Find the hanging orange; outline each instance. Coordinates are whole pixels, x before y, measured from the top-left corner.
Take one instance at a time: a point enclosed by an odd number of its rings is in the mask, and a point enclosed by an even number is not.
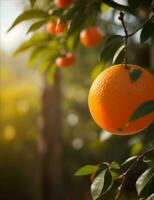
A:
[[[71,65],[75,62],[75,57],[72,53],[68,53],[63,56],[57,58],[55,62],[57,66],[63,68],[67,67]]]
[[[127,126],[128,121],[130,117],[137,107],[138,107],[145,102],[150,100],[154,100],[154,76],[141,67],[136,65],[128,64],[128,67],[141,70],[142,72],[141,76],[134,82],[131,81],[128,69],[126,69],[124,64],[120,64],[111,67],[105,70],[101,73],[98,76],[94,81],[91,87],[89,92],[89,96],[88,100],[90,112],[93,118],[100,127],[114,134],[127,135],[134,134],[146,128],[154,119],[154,112],[148,114],[138,119]]]
[[[71,4],[72,2],[72,0],[54,0],[56,7],[60,8],[64,8]]]
[[[94,47],[96,46],[101,42],[102,36],[98,28],[94,27],[89,27],[84,29],[83,29],[80,34],[80,42],[86,47]]]
[[[60,17],[55,17],[52,21],[47,24],[47,32],[53,35],[58,35],[63,32],[65,28],[65,24],[63,23],[62,23],[58,25],[57,26],[59,18]]]

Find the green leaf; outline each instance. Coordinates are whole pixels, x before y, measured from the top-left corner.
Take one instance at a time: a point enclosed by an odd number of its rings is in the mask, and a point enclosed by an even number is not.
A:
[[[69,26],[68,33],[67,31],[67,36],[69,36],[73,34],[77,31],[80,31],[83,27],[84,23],[86,19],[86,17],[84,13],[82,12],[77,12],[76,15],[74,15]]]
[[[44,18],[48,17],[48,14],[42,10],[35,9],[31,9],[31,10],[24,11],[21,15],[19,15],[8,30],[9,31],[17,25],[22,22],[28,20],[38,18]]]
[[[152,153],[146,156],[144,156],[143,161],[144,162],[146,163],[150,166],[154,166],[154,151],[152,152],[150,152]]]
[[[102,2],[106,4],[110,7],[114,8],[118,10],[121,10],[126,12],[133,13],[133,10],[128,6],[122,5],[112,0],[102,0]]]
[[[141,42],[145,42],[147,40],[152,37],[154,37],[154,23],[150,22],[149,22],[145,24],[141,32],[140,39]]]
[[[36,0],[30,0],[31,6],[32,8],[36,2]]]
[[[119,47],[115,53],[113,59],[112,63],[116,63],[116,61],[124,49],[125,49],[125,45],[123,45]]]
[[[105,68],[103,64],[101,63],[100,63],[96,65],[93,69],[91,73],[91,79],[94,80]]]
[[[141,5],[142,5],[142,3],[146,0],[128,0],[129,5],[133,8],[135,9]]]
[[[104,186],[105,173],[106,175],[107,170],[106,169],[104,170],[98,175],[96,177],[93,182],[91,186],[91,189],[92,199],[95,200],[100,196]]]
[[[154,193],[150,195],[146,200],[154,200]]]
[[[38,30],[40,28],[45,24],[46,20],[42,20],[42,21],[37,22],[31,25],[27,32],[28,33]]]
[[[135,160],[136,160],[137,156],[133,156],[129,158],[124,161],[121,165],[122,166],[123,166]]]
[[[148,160],[144,159],[146,160],[142,160],[150,166],[150,167],[154,166],[154,159],[152,160],[148,159],[150,160],[146,159]]]
[[[96,172],[99,168],[97,165],[88,165],[84,166],[78,170],[77,169],[77,173],[76,171],[74,175],[77,176],[83,176],[91,174]]]
[[[150,100],[152,101],[147,101],[140,105],[132,114],[128,121],[128,125],[139,118],[140,118],[150,113],[154,112],[154,100]]]
[[[136,189],[139,196],[145,187],[150,181],[154,176],[154,168],[150,168],[148,169],[142,174],[141,175],[137,180],[136,183]]]
[[[134,68],[130,68],[129,71],[129,75],[132,82],[133,83],[138,80],[141,76],[142,74],[142,70],[140,69]]]
[[[44,73],[46,70],[47,72],[47,70],[51,64],[51,59],[50,62],[47,58],[47,60],[43,60],[42,62],[38,67],[37,71],[40,73]]]
[[[111,167],[114,169],[120,169],[121,168],[119,164],[117,162],[113,161],[111,164]]]
[[[112,35],[112,37],[111,35],[103,45],[103,47],[101,51],[100,60],[104,60],[102,61],[106,62],[110,61],[113,57],[118,48],[123,44],[123,40],[122,36],[118,35]]]
[[[50,20],[48,21],[52,20],[55,16],[58,17],[56,16],[61,16],[63,12],[63,9],[57,9],[53,8],[52,12],[48,19]]]
[[[71,19],[72,19],[72,18],[74,15],[76,11],[76,7],[74,6],[70,8],[64,12],[60,19],[59,24],[64,23]]]
[[[34,47],[32,46],[36,46],[43,45],[41,44],[48,41],[48,36],[45,34],[36,34],[32,36],[28,41],[24,42],[18,47],[14,53],[14,55],[15,55],[24,51],[28,49],[29,48]]]
[[[101,198],[102,197],[112,188],[113,184],[113,179],[112,172],[108,170],[107,170],[105,174],[104,181],[104,185],[100,196],[98,197]]]
[[[34,65],[35,60],[40,56],[41,53],[42,55],[42,50],[44,53],[45,49],[44,46],[38,46],[40,47],[36,47],[32,52],[29,59],[29,64],[30,66]]]
[[[150,67],[146,68],[147,70],[148,71],[152,74],[154,74],[154,68]]]
[[[66,44],[69,50],[70,49],[72,51],[74,51],[78,44],[79,40],[80,31],[76,31],[75,33],[68,37],[67,36]]]

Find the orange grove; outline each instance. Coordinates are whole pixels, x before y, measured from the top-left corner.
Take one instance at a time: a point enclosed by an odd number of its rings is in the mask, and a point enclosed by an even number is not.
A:
[[[129,119],[132,114],[139,106],[145,102],[150,100],[154,100],[154,76],[147,71],[141,67],[136,65],[128,64],[128,67],[141,70],[142,72],[141,76],[137,80],[133,82],[131,81],[128,69],[125,68],[125,64],[119,64],[108,68],[98,75],[98,76],[94,81],[90,89],[89,94],[88,101],[90,112],[93,118],[100,127],[114,134],[121,135],[127,135],[134,134],[146,128],[154,119],[154,111],[140,118],[128,125],[127,124]]]

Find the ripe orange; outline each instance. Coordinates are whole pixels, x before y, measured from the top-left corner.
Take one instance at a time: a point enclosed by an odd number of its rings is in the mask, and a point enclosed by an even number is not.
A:
[[[57,26],[59,18],[60,17],[55,17],[52,21],[47,24],[47,32],[53,35],[58,35],[64,31],[65,25],[66,24],[62,23]]]
[[[89,94],[88,101],[90,112],[93,118],[100,127],[114,134],[121,135],[127,135],[134,134],[146,128],[154,119],[154,112],[148,114],[138,119],[127,126],[128,121],[130,117],[137,107],[146,101],[154,100],[154,76],[141,67],[136,65],[128,64],[128,67],[136,69],[140,69],[142,72],[141,76],[133,83],[130,78],[128,69],[125,68],[125,64],[120,64],[111,67],[105,70],[101,73],[98,76],[94,81],[90,89]]]
[[[80,34],[80,41],[84,46],[89,47],[94,47],[98,45],[100,43],[102,36],[99,30],[95,27],[90,27],[83,29]]]
[[[60,8],[64,8],[71,4],[72,2],[72,0],[54,0],[56,7]]]
[[[59,57],[57,58],[55,62],[58,67],[62,67],[63,68],[67,67],[71,65],[75,62],[75,57],[72,53],[68,53],[64,55],[65,56]]]

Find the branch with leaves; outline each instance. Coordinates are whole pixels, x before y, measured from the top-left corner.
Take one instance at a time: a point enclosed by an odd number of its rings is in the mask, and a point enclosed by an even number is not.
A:
[[[117,182],[119,183],[115,192],[115,200],[119,200],[121,195],[122,195],[123,190],[126,180],[129,175],[137,165],[141,162],[147,163],[148,164],[148,168],[139,176],[136,182],[136,186],[137,194],[141,195],[143,190],[145,189],[148,184],[152,184],[152,180],[154,177],[154,147],[152,147],[140,155],[131,157],[126,160],[121,164],[118,163],[113,161],[112,163],[108,163],[104,162],[100,164],[96,165],[87,165],[79,169],[75,174],[75,176],[83,176],[87,175],[92,174],[92,177],[93,181],[91,187],[91,192],[93,199],[94,200],[101,199],[105,199],[106,195],[112,190],[110,189],[114,189],[117,184]],[[153,199],[148,197],[147,200],[151,200]],[[107,187],[106,182],[108,182],[108,186]],[[149,194],[149,196],[153,195],[154,194]]]

